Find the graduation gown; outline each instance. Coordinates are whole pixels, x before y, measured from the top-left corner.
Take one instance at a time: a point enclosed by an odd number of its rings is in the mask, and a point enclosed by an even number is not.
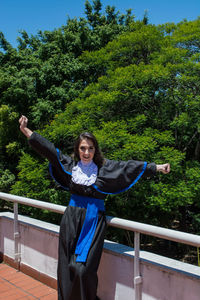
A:
[[[72,181],[72,168],[77,164],[70,156],[62,154],[53,144],[34,131],[29,140],[31,147],[41,155],[49,160],[50,164],[50,174],[59,185],[65,190],[69,190],[72,195],[79,200],[84,199],[94,200],[94,207],[97,207],[97,219],[87,255],[86,260],[82,262],[77,261],[77,257],[76,252],[87,216],[87,207],[78,204],[68,206],[62,218],[60,226],[59,245],[58,270],[58,300],[95,300],[98,280],[97,275],[97,271],[102,253],[106,223],[105,213],[101,205],[107,194],[116,194],[125,191],[133,186],[142,176],[151,177],[156,174],[156,166],[154,163],[148,164],[144,162],[132,160],[126,161],[115,161],[106,159],[102,167],[98,169],[97,179],[95,183],[89,186],[77,184]]]

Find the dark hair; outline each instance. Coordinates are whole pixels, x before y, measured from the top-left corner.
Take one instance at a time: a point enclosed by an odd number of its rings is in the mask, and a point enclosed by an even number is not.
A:
[[[75,160],[80,160],[79,151],[79,146],[82,140],[87,139],[91,140],[95,148],[95,151],[93,160],[95,164],[99,167],[101,167],[103,165],[104,159],[98,144],[96,137],[91,133],[87,132],[84,132],[79,135],[74,144],[74,156]]]

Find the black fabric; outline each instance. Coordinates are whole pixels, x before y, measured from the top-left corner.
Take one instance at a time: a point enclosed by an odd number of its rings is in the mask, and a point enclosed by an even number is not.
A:
[[[106,159],[104,164],[99,170],[98,174],[97,179],[94,186],[90,186],[88,189],[84,189],[79,186],[79,187],[72,183],[71,177],[68,173],[72,173],[72,169],[75,164],[71,157],[62,154],[62,152],[59,152],[59,158],[55,146],[44,138],[35,132],[31,136],[29,140],[29,144],[39,153],[47,158],[51,162],[52,166],[52,173],[53,177],[60,185],[64,187],[69,188],[72,193],[76,193],[76,190],[82,189],[81,193],[82,193],[86,196],[103,199],[106,196],[102,196],[100,192],[94,190],[95,185],[102,193],[115,193],[119,192],[124,189],[128,188],[141,173],[144,166],[144,162],[140,161],[131,160],[127,161],[118,161],[110,160]],[[148,164],[143,175],[145,177],[151,177],[155,175],[156,171],[156,167],[155,163],[150,163],[152,164]]]
[[[124,189],[128,189],[129,187],[140,174],[142,171],[144,166],[144,162],[140,161],[131,160],[125,161],[119,161],[107,160],[102,168],[100,168],[96,183],[95,184],[102,192],[109,193],[117,193]],[[153,176],[155,173],[155,165],[153,162],[152,164],[148,164],[147,167],[144,172],[144,176]]]
[[[75,163],[70,156],[63,155],[61,151],[58,160],[58,155],[55,147],[54,144],[49,141],[36,132],[34,132],[31,136],[28,141],[30,146],[38,153],[42,156],[48,159],[52,166],[52,169],[53,175],[57,182],[62,186],[69,188],[69,187],[71,180],[71,176],[65,172],[63,170],[62,166],[60,162],[62,162],[62,163],[64,167],[67,172],[71,173],[72,169],[75,164]]]
[[[83,208],[68,206],[63,216],[60,227],[59,246],[58,271],[58,300],[95,300],[98,280],[97,275],[97,271],[102,253],[106,223],[105,214],[100,214],[96,230],[86,263],[77,263],[75,260],[76,258],[74,253],[76,245],[85,217],[86,210]],[[50,161],[52,174],[56,181],[64,187],[68,188],[71,193],[100,199],[104,199],[106,195],[96,189],[93,185],[89,186],[85,186],[73,183],[71,176],[72,169],[75,164],[71,157],[57,152],[55,146],[37,133],[35,131],[29,139],[29,143],[38,153],[46,158]],[[113,193],[128,187],[141,173],[145,163],[131,160],[126,162],[122,161],[118,162],[116,161],[106,160],[104,165],[98,171],[98,175],[95,184],[97,188],[104,192]],[[153,176],[156,171],[156,165],[153,163],[148,164],[143,176]]]
[[[96,300],[97,283],[98,284],[97,272],[102,252],[104,240],[104,235],[106,227],[106,219],[104,214],[100,214],[98,224],[88,256],[86,263],[77,263],[75,254],[74,253],[78,237],[80,233],[85,217],[86,210],[83,208],[68,206],[64,214],[60,225],[59,248],[58,277],[58,300]]]

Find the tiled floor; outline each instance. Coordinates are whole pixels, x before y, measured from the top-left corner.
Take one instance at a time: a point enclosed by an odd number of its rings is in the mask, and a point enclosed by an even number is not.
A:
[[[13,300],[22,299],[20,300],[30,299],[53,300],[57,300],[57,291],[28,276],[7,265],[3,263],[0,263],[0,300]]]

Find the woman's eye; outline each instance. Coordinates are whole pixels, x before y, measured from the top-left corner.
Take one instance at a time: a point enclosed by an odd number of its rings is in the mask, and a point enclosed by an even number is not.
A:
[[[83,153],[84,152],[87,150],[90,151],[94,151],[94,147],[92,146],[88,148],[87,148],[83,146],[81,146],[80,149]]]

